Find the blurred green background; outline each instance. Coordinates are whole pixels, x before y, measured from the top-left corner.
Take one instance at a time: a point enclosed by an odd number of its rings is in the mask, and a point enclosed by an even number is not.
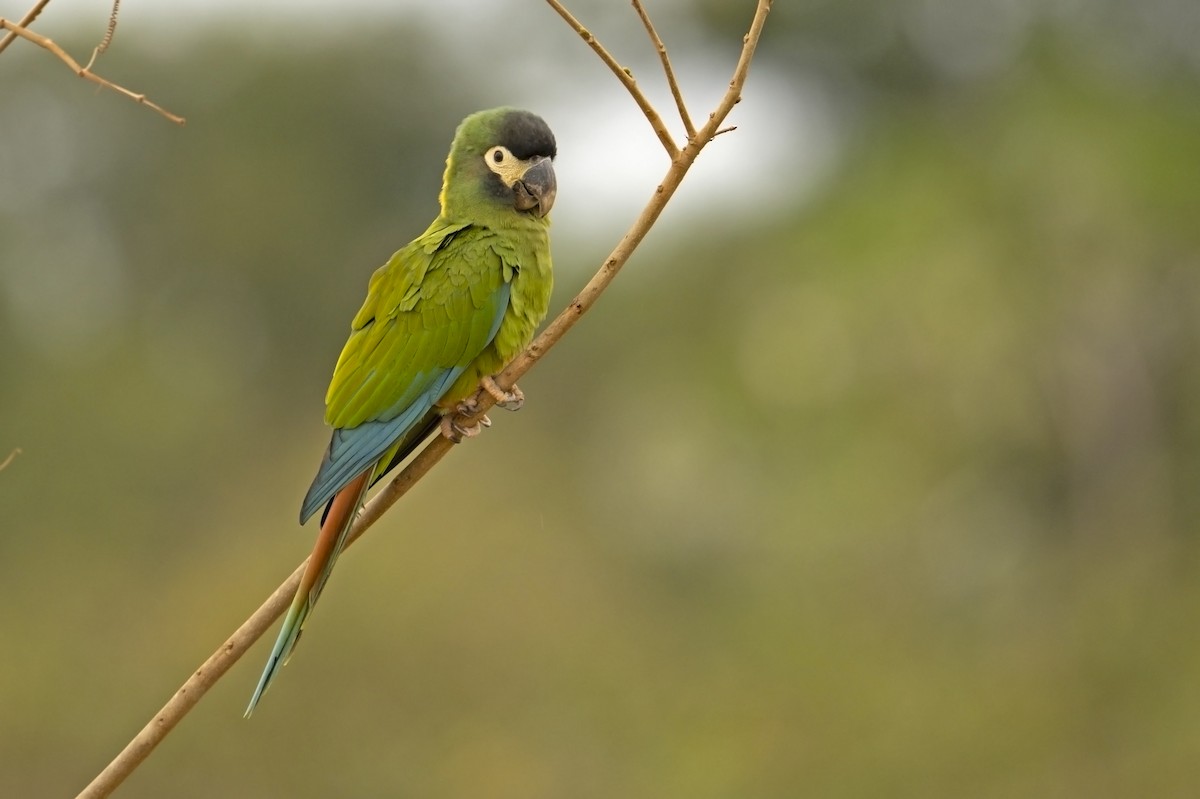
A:
[[[454,453],[344,558],[296,657],[251,722],[240,718],[269,642],[240,662],[117,794],[123,797],[1094,797],[1195,796],[1200,763],[1200,4],[1176,2],[793,0],[776,4],[742,103],[651,236],[592,314],[523,383],[528,405]],[[444,155],[457,120],[474,109],[511,102],[542,112],[560,137],[556,309],[600,263],[666,168],[649,127],[597,60],[542,3],[387,5],[128,5],[99,72],[188,117],[186,129],[76,79],[49,55],[21,41],[0,56],[0,454],[24,450],[0,476],[0,796],[74,796],[309,550],[314,530],[296,528],[295,513],[325,444],[322,393],[371,271],[432,218]],[[727,81],[752,2],[649,2],[701,117]],[[573,8],[664,102],[653,54],[628,5],[592,1]],[[102,33],[108,2],[52,2],[36,27],[83,60]],[[0,16],[19,17],[28,3],[5,1]]]

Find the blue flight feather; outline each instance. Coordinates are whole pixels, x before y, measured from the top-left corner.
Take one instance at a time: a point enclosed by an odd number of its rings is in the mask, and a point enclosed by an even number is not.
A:
[[[427,384],[427,388],[408,406],[393,418],[368,421],[353,428],[338,428],[333,431],[331,441],[314,480],[305,496],[300,513],[300,523],[304,524],[317,510],[325,505],[337,492],[381,457],[388,448],[418,423],[465,370],[466,364],[417,375],[414,384]],[[489,345],[498,331],[508,307],[511,285],[505,282],[498,290],[496,308],[485,346]]]

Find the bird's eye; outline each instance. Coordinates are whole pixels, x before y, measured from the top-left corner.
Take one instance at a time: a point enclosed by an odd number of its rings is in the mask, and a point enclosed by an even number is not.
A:
[[[501,145],[497,145],[488,149],[483,155],[484,162],[491,171],[501,176],[506,185],[511,185],[513,178],[511,173],[515,169],[519,169],[520,159],[516,158],[507,148]]]

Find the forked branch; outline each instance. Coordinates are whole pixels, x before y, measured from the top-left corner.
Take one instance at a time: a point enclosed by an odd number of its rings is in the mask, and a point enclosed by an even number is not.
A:
[[[20,37],[54,54],[78,76],[122,95],[153,110],[167,119],[182,126],[187,123],[184,118],[168,111],[141,94],[129,90],[98,75],[90,70],[91,63],[86,67],[82,66],[52,40],[30,30],[26,26],[46,4],[49,0],[44,0],[33,7],[20,24],[0,17],[0,29],[8,30],[9,34],[0,44],[0,51],[15,37]],[[115,6],[114,14],[110,22],[110,28],[101,44],[93,55],[92,62],[98,53],[103,51],[111,37],[111,32],[115,25]]]
[[[48,4],[49,0],[39,0],[35,4],[17,24],[23,28],[26,28],[35,21],[40,14],[44,7]],[[7,48],[10,44],[18,38],[17,34],[11,31],[9,31],[0,42],[0,52]]]
[[[696,132],[689,114],[673,69],[665,44],[657,32],[647,13],[641,0],[632,0],[633,5],[659,55],[668,85],[685,129],[688,139],[694,137]]]
[[[707,120],[682,149],[676,149],[667,172],[643,210],[583,289],[525,350],[496,377],[497,386],[507,390],[549,352],[597,301],[657,220],[702,149],[722,130],[721,124],[738,101],[772,0],[758,0],[756,11],[727,91]],[[206,692],[283,613],[298,585],[305,563],[301,564],[211,657],[200,667],[100,775],[78,797],[94,799],[108,796],[151,752]],[[436,436],[415,456],[401,472],[366,504],[348,533],[348,547],[455,446],[444,436]],[[546,0],[617,73],[661,139],[673,146],[660,118],[604,48],[571,17],[557,0]],[[490,393],[480,390],[475,395],[478,411],[462,421],[467,425],[479,418],[496,403]]]
[[[671,159],[678,157],[679,149],[657,111],[641,91],[628,68],[622,67],[611,54],[588,29],[583,26],[558,0],[547,0],[548,3],[564,20],[584,40],[625,87],[645,116]]]

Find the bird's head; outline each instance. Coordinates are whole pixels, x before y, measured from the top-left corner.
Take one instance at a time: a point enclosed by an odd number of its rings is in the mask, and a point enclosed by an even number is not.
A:
[[[479,112],[467,117],[459,126],[448,158],[441,197],[443,214],[454,218],[499,210],[545,218],[553,205],[556,192],[556,181],[552,161],[557,152],[553,133],[541,118],[527,111],[510,108],[499,108]]]

